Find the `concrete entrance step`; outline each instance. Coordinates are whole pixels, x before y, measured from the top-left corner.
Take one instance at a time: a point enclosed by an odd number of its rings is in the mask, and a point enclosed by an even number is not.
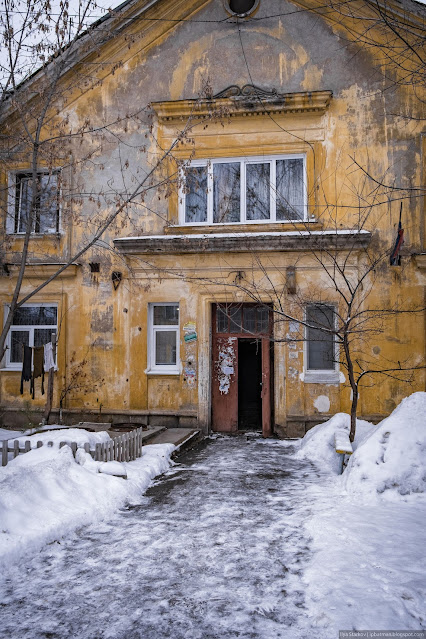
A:
[[[198,430],[186,428],[167,428],[150,439],[147,443],[148,445],[157,444],[172,443],[180,450],[187,447],[190,443],[194,443],[200,435],[200,431]]]

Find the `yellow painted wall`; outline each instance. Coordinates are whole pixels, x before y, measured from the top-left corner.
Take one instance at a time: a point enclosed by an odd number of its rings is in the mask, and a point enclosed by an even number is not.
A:
[[[163,2],[150,10],[152,17],[182,16],[189,20],[177,26],[164,21],[137,21],[126,30],[133,39],[118,37],[101,49],[98,61],[121,62],[114,74],[108,74],[108,65],[96,69],[102,81],[91,87],[68,90],[58,118],[67,117],[73,131],[89,121],[91,129],[124,118],[113,127],[114,133],[93,133],[55,147],[58,168],[73,157],[63,185],[64,205],[60,236],[31,239],[31,261],[63,262],[76,253],[115,206],[114,192],[134,189],[134,179],[149,172],[164,150],[170,147],[188,120],[159,121],[152,109],[140,110],[150,103],[194,99],[207,82],[215,94],[230,85],[252,84],[281,93],[331,90],[334,95],[324,112],[223,115],[192,128],[188,138],[172,153],[175,159],[305,153],[307,158],[309,213],[318,223],[313,228],[356,228],[360,201],[373,203],[366,228],[377,235],[380,247],[391,247],[395,238],[399,207],[391,191],[381,187],[373,194],[373,185],[353,161],[386,184],[420,185],[424,179],[424,141],[418,119],[405,120],[390,113],[420,115],[422,107],[411,86],[387,90],[374,50],[365,51],[354,42],[345,49],[341,40],[342,27],[314,13],[302,12],[289,17],[246,22],[240,27],[245,59],[236,23],[223,23],[222,0],[205,3],[187,0],[179,3]],[[253,282],[262,280],[257,259],[270,271],[272,279],[282,288],[286,266],[295,266],[298,292],[301,296],[318,295],[331,302],[337,300],[309,251],[270,253],[254,257],[250,252],[234,254],[143,255],[126,257],[113,251],[113,239],[130,235],[195,233],[201,229],[178,228],[178,197],[176,178],[167,189],[149,189],[143,202],[133,202],[103,236],[102,246],[93,247],[79,259],[74,275],[55,280],[33,300],[58,302],[62,318],[55,388],[56,407],[60,390],[70,377],[72,366],[84,362],[84,388],[71,391],[63,404],[77,416],[90,410],[95,416],[140,413],[195,415],[206,428],[210,418],[210,336],[211,304],[220,301],[252,301],[245,294],[227,285],[236,271],[250,272]],[[303,381],[304,365],[303,343],[279,343],[274,346],[274,417],[280,434],[300,434],[299,421],[350,410],[350,392],[346,379],[335,385],[310,384]],[[154,302],[179,302],[181,331],[180,357],[184,365],[186,355],[182,327],[189,320],[197,324],[196,362],[198,383],[191,389],[183,376],[147,375],[148,304]],[[402,300],[413,306],[423,305],[424,271],[415,255],[424,252],[424,201],[414,196],[404,201],[405,242],[401,268],[383,268],[368,300],[368,305],[389,307]],[[391,317],[387,329],[369,340],[364,349],[374,359],[423,362],[425,350],[424,317],[415,314]],[[408,393],[424,389],[424,372],[418,370],[410,386],[385,377],[360,392],[360,415],[383,417]],[[19,397],[19,372],[0,371],[0,399],[2,410],[22,408],[28,396]],[[18,258],[23,240],[3,233],[3,262],[12,263]],[[261,2],[257,16],[290,12],[295,5],[279,1]],[[0,276],[0,316],[13,291],[14,274]],[[21,151],[19,161],[2,167],[2,186],[7,185],[7,170],[25,167]],[[159,177],[176,172],[175,160],[168,160],[155,175]],[[44,279],[33,276],[24,280],[22,297]],[[284,302],[296,315],[302,311],[292,296],[284,295]],[[124,278],[116,291],[112,285],[111,272],[121,271]],[[270,302],[270,291],[259,282],[260,298]],[[89,262],[100,262],[100,274],[91,274]],[[273,229],[294,230],[294,224],[277,224]],[[254,226],[231,228],[249,234]],[[45,400],[38,395],[33,406],[41,407]],[[216,227],[200,231],[217,232],[230,230]],[[2,211],[7,208],[3,187]],[[77,67],[64,82],[76,77]],[[275,329],[285,334],[289,326]],[[256,230],[270,230],[266,224]]]

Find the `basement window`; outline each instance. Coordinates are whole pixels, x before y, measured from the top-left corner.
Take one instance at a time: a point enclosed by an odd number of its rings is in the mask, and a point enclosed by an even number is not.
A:
[[[287,155],[285,156],[242,158],[229,158],[193,161],[183,172],[183,183],[180,196],[180,223],[189,225],[283,222],[307,220],[306,159],[304,155]]]

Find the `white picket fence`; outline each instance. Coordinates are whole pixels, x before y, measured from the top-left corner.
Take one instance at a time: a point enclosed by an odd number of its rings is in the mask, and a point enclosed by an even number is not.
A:
[[[142,437],[143,429],[139,428],[127,433],[125,433],[114,438],[107,442],[101,443],[97,443],[94,450],[90,448],[89,443],[84,443],[84,450],[92,456],[94,460],[104,462],[109,461],[130,462],[142,456]],[[8,454],[12,453],[14,459],[20,454],[28,453],[31,449],[31,440],[26,440],[22,448],[22,442],[15,440],[6,440],[0,443],[2,466],[6,466],[8,462]],[[78,446],[76,442],[71,443],[62,441],[59,445],[60,448],[69,444],[75,457]],[[37,441],[36,448],[41,448],[45,443],[41,441]],[[47,446],[53,447],[53,441],[48,441]]]

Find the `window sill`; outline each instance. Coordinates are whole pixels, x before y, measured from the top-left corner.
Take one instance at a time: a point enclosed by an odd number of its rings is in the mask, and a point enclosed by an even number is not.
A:
[[[173,376],[178,377],[182,374],[179,370],[175,369],[171,370],[146,370],[145,373],[148,376],[169,376],[167,377]]]
[[[310,230],[319,230],[323,228],[323,225],[315,219],[299,220],[292,221],[273,222],[257,221],[236,223],[210,224],[205,223],[183,224],[169,225],[164,228],[164,234],[169,235],[176,234],[223,233],[238,232],[245,233],[266,231],[306,230],[308,226]]]
[[[303,380],[305,383],[328,384],[340,384],[340,375],[339,371],[334,371],[320,370],[318,371],[305,371],[303,375]]]
[[[63,233],[55,231],[51,231],[53,232],[37,233],[31,233],[30,235],[30,239],[35,239],[52,238],[56,239],[61,237]],[[24,239],[25,237],[25,233],[7,233],[6,235],[11,238],[18,239]]]
[[[19,367],[6,366],[4,366],[0,368],[0,372],[13,372],[22,373],[22,366],[18,368]],[[46,371],[44,371],[45,376],[48,376],[49,372],[47,369]],[[55,367],[53,372],[57,372],[59,368]]]

